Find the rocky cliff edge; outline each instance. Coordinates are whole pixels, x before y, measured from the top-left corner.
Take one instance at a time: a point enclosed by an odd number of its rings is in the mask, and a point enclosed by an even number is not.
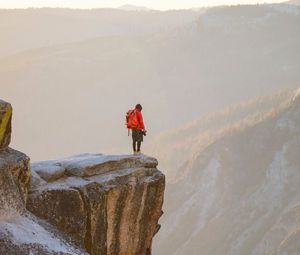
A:
[[[144,155],[136,156],[131,155],[111,156],[100,154],[83,154],[59,160],[37,162],[30,164],[29,158],[24,154],[8,147],[11,135],[11,125],[12,109],[9,103],[0,100],[0,255],[67,254],[97,254],[124,255],[128,254],[147,255],[151,254],[152,239],[160,227],[158,221],[162,213],[162,208],[165,185],[164,175],[157,168],[157,160]]]

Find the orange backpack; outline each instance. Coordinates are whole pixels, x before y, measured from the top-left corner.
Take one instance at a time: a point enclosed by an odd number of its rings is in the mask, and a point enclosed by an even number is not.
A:
[[[138,121],[137,114],[136,110],[129,110],[126,115],[126,127],[129,129],[136,129],[138,126]]]

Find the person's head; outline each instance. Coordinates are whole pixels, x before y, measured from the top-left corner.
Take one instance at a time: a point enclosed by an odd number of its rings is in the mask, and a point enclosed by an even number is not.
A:
[[[142,111],[142,107],[141,104],[137,104],[135,108],[136,109],[140,111]]]

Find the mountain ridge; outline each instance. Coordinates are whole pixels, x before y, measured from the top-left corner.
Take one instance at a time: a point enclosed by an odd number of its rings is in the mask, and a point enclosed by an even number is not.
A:
[[[129,11],[152,11],[154,10],[144,6],[139,6],[127,4],[125,4],[117,8],[119,9]]]
[[[28,51],[0,60],[1,81],[4,96],[16,106],[16,121],[20,123],[15,126],[15,135],[12,141],[23,151],[28,151],[35,159],[54,158],[64,155],[78,154],[82,151],[97,151],[99,142],[103,145],[104,150],[111,153],[121,153],[121,148],[128,148],[128,142],[123,127],[119,120],[123,119],[124,112],[132,107],[133,102],[137,102],[144,98],[144,108],[149,140],[162,131],[182,125],[211,111],[215,111],[235,102],[241,102],[255,97],[259,94],[265,95],[284,87],[293,87],[299,83],[298,75],[300,67],[298,55],[293,53],[298,51],[300,39],[298,16],[292,12],[285,12],[280,4],[280,11],[271,6],[251,6],[214,8],[201,13],[179,11],[155,14],[163,20],[156,20],[158,25],[164,23],[164,27],[151,29],[148,20],[154,17],[149,14],[134,14],[131,19],[127,20],[128,13],[119,21],[128,20],[126,24],[120,23],[129,29],[119,33],[118,19],[111,17],[108,26],[92,26],[95,31],[87,30],[94,36],[101,32],[103,36],[82,41],[58,45],[57,41],[51,46]],[[67,19],[68,23],[72,17],[81,20],[81,15],[90,22],[105,16],[102,11],[81,12],[71,11]],[[21,133],[31,133],[34,139],[48,145],[45,151],[35,149],[28,136]],[[139,23],[137,32],[129,26],[140,15],[146,20]],[[54,138],[64,141],[59,153],[52,143]],[[44,116],[35,105],[39,104],[41,98],[46,98],[43,107]],[[60,127],[54,124],[47,125],[44,115],[60,123]],[[36,94],[29,103],[25,97],[16,97],[23,94]],[[109,101],[113,96],[126,110],[122,109]],[[100,111],[108,106],[117,118],[112,118],[108,111]],[[34,116],[41,118],[33,128],[31,123],[35,121]],[[90,127],[90,132],[82,134],[82,128]],[[39,130],[44,130],[49,135],[41,137]],[[161,121],[151,121],[157,118],[157,111],[161,117]],[[106,123],[106,127],[101,127],[100,119]],[[72,107],[82,101],[82,107]],[[22,116],[27,116],[25,122],[21,123]],[[19,41],[16,37],[9,45]],[[77,115],[83,119],[79,125]],[[77,28],[78,35],[84,27]],[[130,90],[129,97],[122,96]],[[65,105],[65,98],[69,99],[69,104]],[[74,141],[74,136],[83,138]],[[57,36],[65,43],[64,37]],[[181,110],[186,114],[177,114]],[[65,12],[58,12],[60,17]],[[183,100],[187,103],[178,105]],[[162,22],[165,18],[169,23]],[[67,145],[72,143],[72,149]],[[71,133],[68,126],[72,126]],[[103,132],[97,131],[104,128]]]
[[[199,119],[193,121],[187,124],[182,127],[166,131],[157,136],[148,148],[155,155],[163,155],[161,162],[165,169],[173,169],[170,173],[167,170],[168,181],[171,183],[176,180],[176,171],[173,170],[180,164],[184,165],[193,157],[189,158],[181,155],[193,155],[201,151],[211,144],[226,136],[236,132],[242,132],[244,129],[253,127],[253,126],[270,118],[289,107],[291,103],[299,97],[299,89],[295,90],[286,90],[280,91],[270,96],[263,96],[250,100],[247,102],[240,103],[229,106],[222,110],[211,113]],[[160,144],[160,146],[156,148],[156,144]],[[180,154],[175,151],[184,152]]]
[[[291,0],[284,3],[295,5],[300,5],[300,1],[298,0]]]
[[[296,126],[299,122],[300,102],[299,96],[293,92],[286,102],[268,117],[243,129],[231,132],[205,147],[203,151],[199,151],[187,164],[182,165],[178,170],[186,173],[167,187],[165,213],[169,214],[167,218],[163,218],[162,224],[166,227],[159,235],[155,250],[159,254],[198,254],[199,249],[204,254],[282,254],[289,250],[295,251],[299,248],[296,241],[288,243],[288,236],[294,236],[298,241],[299,235],[293,234],[299,225],[295,220],[293,224],[287,224],[288,218],[288,212],[292,212],[298,205],[300,201],[300,194],[297,190],[299,163],[297,152],[300,147],[300,129]],[[164,242],[175,242],[178,246],[166,247]],[[181,237],[173,233],[181,233]],[[281,241],[288,244],[281,245]],[[219,245],[215,246],[216,241]]]

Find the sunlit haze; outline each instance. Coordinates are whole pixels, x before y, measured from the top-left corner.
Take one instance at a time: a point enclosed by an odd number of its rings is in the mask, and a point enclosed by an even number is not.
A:
[[[116,0],[112,1],[106,0],[89,0],[85,1],[79,0],[42,0],[44,1],[36,0],[31,0],[27,1],[19,0],[0,0],[0,8],[17,8],[40,7],[55,7],[78,8],[110,8],[115,8],[127,4],[139,6],[143,6],[154,9],[166,10],[167,9],[182,9],[198,7],[207,6],[228,5],[247,4],[270,3],[276,3],[285,2],[282,0],[260,0],[256,1],[250,0],[191,0],[163,0],[165,1],[157,0]]]
[[[300,4],[300,0],[0,0],[0,254],[29,255],[95,255],[153,254],[158,255],[300,255]]]

